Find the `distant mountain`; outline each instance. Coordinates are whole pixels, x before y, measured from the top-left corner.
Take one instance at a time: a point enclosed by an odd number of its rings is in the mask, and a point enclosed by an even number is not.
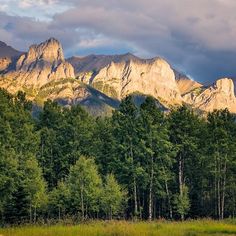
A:
[[[112,62],[118,63],[123,62],[127,62],[131,60],[136,61],[145,61],[129,53],[126,54],[118,55],[90,55],[83,57],[74,57],[76,56],[67,59],[68,62],[74,67],[75,71],[76,75],[77,74],[90,71],[97,72],[103,68],[107,66]]]
[[[15,93],[20,90],[24,91],[29,99],[40,105],[48,99],[54,100],[65,106],[79,103],[84,106],[92,113],[98,115],[104,115],[109,113],[118,107],[121,100],[127,96],[132,95],[137,105],[144,100],[145,96],[149,95],[153,97],[158,101],[161,108],[163,109],[182,104],[188,104],[194,108],[204,111],[227,108],[231,111],[236,113],[236,99],[234,93],[234,84],[232,80],[227,78],[218,80],[212,85],[206,87],[174,69],[166,60],[158,57],[150,59],[142,59],[129,53],[121,55],[91,55],[84,57],[73,57],[65,60],[62,47],[58,40],[52,38],[38,45],[32,45],[26,53],[22,53],[15,50],[1,42],[2,48],[8,48],[12,52],[11,57],[5,57],[0,59],[0,87],[7,89],[10,93]]]
[[[18,57],[23,53],[15,49],[10,46],[9,46],[5,43],[1,41],[0,42],[0,58],[13,58]]]
[[[9,46],[5,43],[1,41],[0,42],[0,72],[6,70],[12,62],[16,60],[23,52],[21,52],[15,49],[10,46]]]

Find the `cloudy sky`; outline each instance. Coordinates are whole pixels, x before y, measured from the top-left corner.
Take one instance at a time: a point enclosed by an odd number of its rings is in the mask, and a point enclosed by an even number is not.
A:
[[[119,54],[129,52],[145,58],[157,56],[163,57],[180,70],[188,74],[194,79],[202,82],[209,83],[220,77],[236,77],[236,0],[230,0],[0,0],[0,40],[21,50],[26,50],[30,44],[43,41],[50,37],[56,37],[62,42],[66,56],[77,55],[84,55],[93,53],[100,54]]]

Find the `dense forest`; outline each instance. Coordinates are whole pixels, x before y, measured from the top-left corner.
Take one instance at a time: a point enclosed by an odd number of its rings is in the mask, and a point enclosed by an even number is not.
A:
[[[4,90],[0,90],[0,221],[2,225],[13,224],[72,220],[76,222],[92,219],[124,219],[151,220],[159,218],[172,219],[179,219],[207,217],[218,219],[236,216],[236,128],[235,117],[226,110],[215,111],[205,116],[200,116],[185,106],[176,108],[165,113],[159,109],[154,98],[148,97],[139,107],[134,104],[132,97],[128,97],[123,100],[118,110],[114,111],[111,117],[100,118],[90,116],[80,105],[69,108],[60,107],[56,102],[47,101],[38,116],[32,116],[32,103],[27,101],[24,94],[20,92],[14,97]]]

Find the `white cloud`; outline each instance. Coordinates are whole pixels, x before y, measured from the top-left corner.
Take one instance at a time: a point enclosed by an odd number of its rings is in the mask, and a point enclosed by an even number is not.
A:
[[[160,55],[168,59],[169,61],[185,70],[195,78],[199,77],[200,80],[211,79],[224,73],[231,75],[236,75],[234,61],[236,61],[236,40],[234,40],[236,33],[236,17],[235,13],[236,5],[236,0],[145,0],[40,0],[24,0],[20,1],[14,0],[0,0],[0,4],[5,6],[2,10],[15,17],[3,18],[1,26],[12,39],[13,44],[15,42],[22,46],[52,36],[59,38],[63,43],[68,52],[83,50],[110,47],[123,49],[128,47],[131,51],[135,51],[138,55],[151,56]],[[224,57],[223,63],[219,58]]]
[[[4,12],[7,11],[8,7],[8,5],[7,4],[4,4],[0,5],[0,11]]]
[[[57,5],[58,1],[56,0],[36,0],[38,1],[32,0],[21,0],[18,4],[19,8],[23,8],[24,9],[28,8],[37,7],[47,8],[48,6]]]

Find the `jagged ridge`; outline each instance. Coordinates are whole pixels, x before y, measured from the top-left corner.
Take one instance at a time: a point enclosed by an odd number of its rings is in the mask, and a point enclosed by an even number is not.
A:
[[[189,104],[193,107],[206,111],[227,108],[232,112],[236,112],[236,104],[234,92],[234,85],[232,80],[227,78],[219,80],[213,85],[209,87],[205,87],[172,68],[168,62],[161,58],[145,59],[141,59],[129,53],[122,55],[107,56],[103,55],[98,56],[92,55],[82,58],[75,57],[65,61],[62,47],[58,40],[52,38],[38,45],[32,45],[27,53],[23,53],[16,61],[6,58],[0,60],[0,87],[6,88],[10,92],[15,93],[20,90],[27,92],[28,98],[36,101],[42,104],[47,98],[59,101],[65,105],[79,103],[90,105],[95,103],[106,106],[116,108],[119,101],[130,94],[140,93],[146,95],[150,95],[154,97],[167,107],[175,105],[180,105],[184,102]],[[76,71],[77,78],[76,80],[74,71]]]

